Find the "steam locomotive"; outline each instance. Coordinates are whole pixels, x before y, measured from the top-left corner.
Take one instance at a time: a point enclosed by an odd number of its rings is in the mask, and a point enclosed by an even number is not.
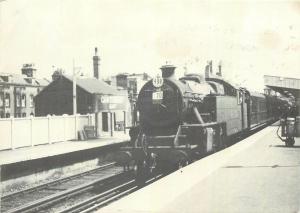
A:
[[[187,165],[195,159],[200,158],[210,153],[215,152],[228,146],[233,137],[249,132],[252,129],[276,120],[280,115],[287,102],[276,97],[251,92],[244,88],[237,88],[218,75],[207,76],[206,78],[197,74],[187,74],[178,80],[174,76],[176,67],[169,65],[161,66],[162,76],[158,76],[147,82],[140,91],[137,102],[137,107],[140,119],[140,125],[130,129],[131,142],[130,146],[124,148],[118,155],[117,162],[124,165],[134,164],[138,176],[150,172],[163,165],[171,165],[175,167],[181,167]]]

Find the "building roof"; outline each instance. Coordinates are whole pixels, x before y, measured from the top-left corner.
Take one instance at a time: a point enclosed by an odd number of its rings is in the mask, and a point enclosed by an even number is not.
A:
[[[77,78],[76,81],[77,86],[78,86],[83,89],[89,93],[96,94],[119,95],[127,95],[124,91],[120,91],[101,80],[99,80],[95,78]],[[72,76],[62,75],[66,78],[72,82],[73,82],[73,78]]]
[[[51,82],[44,78],[43,79],[31,78],[26,77],[28,76],[18,74],[4,73],[0,73],[0,84],[9,84],[27,86],[46,86]],[[7,78],[9,79],[6,79]]]

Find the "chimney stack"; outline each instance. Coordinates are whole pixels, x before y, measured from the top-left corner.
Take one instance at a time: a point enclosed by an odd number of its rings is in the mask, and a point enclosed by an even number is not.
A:
[[[219,76],[222,76],[222,64],[220,60],[218,67],[218,73],[215,73]]]
[[[210,60],[211,61],[207,61],[207,65],[205,67],[205,78],[209,78],[210,76],[211,73],[212,75],[212,61]]]
[[[34,64],[32,63],[30,64],[23,64],[23,66],[21,70],[23,75],[25,75],[29,78],[35,78],[36,72],[37,69],[36,69]]]
[[[94,77],[97,79],[99,79],[99,67],[100,57],[98,55],[98,50],[96,46],[95,49],[95,55],[93,57],[93,63],[94,73]]]
[[[165,78],[175,78],[175,71],[176,67],[172,65],[165,65],[160,68],[162,72],[162,77]]]

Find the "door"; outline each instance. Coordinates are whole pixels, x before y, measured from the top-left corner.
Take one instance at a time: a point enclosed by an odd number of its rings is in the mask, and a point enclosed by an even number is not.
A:
[[[109,124],[108,116],[108,112],[102,112],[102,131],[107,132],[109,131],[109,127],[108,122]]]

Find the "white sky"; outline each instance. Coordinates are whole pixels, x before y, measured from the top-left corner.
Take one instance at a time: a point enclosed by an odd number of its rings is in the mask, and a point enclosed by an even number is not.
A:
[[[101,59],[100,75],[104,77],[121,72],[137,73],[146,72],[153,76],[159,72],[159,67],[169,61],[178,67],[178,77],[184,73],[182,68],[186,63],[189,71],[198,71],[203,73],[206,61],[212,59],[215,65],[222,59],[224,77],[253,89],[259,90],[263,88],[263,74],[300,78],[300,1],[227,1],[151,0],[44,0],[8,0],[0,2],[0,72],[19,73],[23,63],[35,63],[38,69],[38,77],[45,77],[49,78],[53,71],[52,65],[65,69],[70,75],[72,71],[72,59],[74,58],[77,66],[81,66],[85,75],[92,75],[92,58],[95,46],[99,48]]]

